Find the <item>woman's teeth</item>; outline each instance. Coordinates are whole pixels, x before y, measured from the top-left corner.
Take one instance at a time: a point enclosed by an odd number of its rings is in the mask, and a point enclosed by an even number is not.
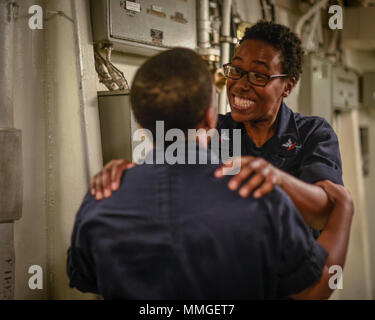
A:
[[[239,97],[235,96],[234,97],[234,101],[235,105],[242,107],[249,107],[255,103],[255,102],[249,99]]]

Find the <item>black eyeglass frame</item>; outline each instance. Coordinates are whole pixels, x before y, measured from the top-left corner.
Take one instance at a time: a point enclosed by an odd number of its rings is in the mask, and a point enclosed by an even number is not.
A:
[[[265,87],[272,79],[277,78],[283,77],[287,77],[291,76],[287,74],[283,74],[269,75],[265,74],[260,72],[248,71],[241,70],[241,73],[240,78],[236,79],[232,78],[227,75],[226,74],[225,70],[226,70],[228,66],[231,67],[236,68],[231,65],[231,63],[227,63],[223,65],[223,68],[225,77],[226,77],[233,80],[240,80],[246,73],[247,77],[247,81],[253,85],[261,87]],[[266,77],[267,79],[266,83],[263,85],[257,84],[250,81],[250,73],[256,73]]]

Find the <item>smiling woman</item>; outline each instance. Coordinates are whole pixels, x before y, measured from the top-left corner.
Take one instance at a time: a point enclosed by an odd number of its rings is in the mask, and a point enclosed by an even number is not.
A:
[[[227,78],[227,91],[231,112],[219,116],[218,128],[238,129],[242,131],[241,149],[243,157],[242,162],[242,171],[230,181],[229,187],[236,190],[244,180],[251,177],[240,189],[240,195],[247,196],[254,191],[254,197],[260,197],[272,190],[275,185],[279,185],[286,191],[310,226],[320,229],[324,227],[330,207],[330,203],[322,189],[315,185],[317,182],[328,179],[337,184],[342,184],[341,161],[337,138],[332,128],[323,118],[303,116],[290,110],[283,101],[292,91],[302,73],[303,51],[299,38],[287,27],[269,22],[260,22],[247,30],[235,52],[230,64],[224,65],[225,74]],[[217,176],[222,176],[219,170]]]

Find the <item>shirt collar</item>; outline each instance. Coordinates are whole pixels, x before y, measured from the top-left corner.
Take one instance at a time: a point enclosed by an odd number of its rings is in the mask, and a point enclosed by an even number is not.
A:
[[[295,142],[299,147],[300,143],[300,139],[299,132],[295,119],[293,111],[289,108],[287,106],[283,101],[279,110],[277,130],[275,136],[275,140],[279,143],[283,143],[290,138],[293,143]]]
[[[216,153],[212,149],[208,148],[197,142],[190,140],[185,140],[183,141],[177,141],[173,143],[167,144],[163,146],[157,146],[148,152],[144,160],[147,163],[152,163],[157,164],[156,159],[164,159],[164,163],[169,164],[166,160],[166,154],[165,152],[168,147],[173,144],[176,148],[184,148],[185,152],[184,163],[180,164],[188,164],[191,162],[191,158],[188,158],[189,154],[195,156],[195,164],[199,164],[199,159],[203,159],[207,158],[207,164],[219,164],[219,159]]]
[[[277,126],[276,133],[261,147],[259,149],[248,135],[244,126],[242,123],[236,123],[236,127],[240,128],[243,132],[242,137],[250,143],[252,151],[260,152],[266,148],[270,147],[278,149],[283,146],[290,145],[296,147],[300,146],[300,141],[299,132],[295,120],[294,114],[292,110],[283,102],[282,103],[278,111],[277,122]],[[287,151],[289,147],[284,147]]]

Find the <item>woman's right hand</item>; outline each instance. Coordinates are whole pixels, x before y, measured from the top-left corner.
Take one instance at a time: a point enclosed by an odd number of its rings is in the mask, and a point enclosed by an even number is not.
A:
[[[124,159],[119,159],[117,160],[113,160],[106,164],[103,169],[92,178],[90,185],[90,191],[93,196],[95,196],[96,200],[100,200],[103,199],[103,195],[106,198],[110,197],[113,191],[117,190],[119,188],[121,179],[123,172],[135,166],[137,164]]]

